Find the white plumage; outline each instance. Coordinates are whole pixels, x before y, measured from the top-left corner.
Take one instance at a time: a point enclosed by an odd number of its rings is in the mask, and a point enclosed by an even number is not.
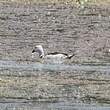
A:
[[[35,47],[32,51],[32,57],[34,53],[38,53],[40,59],[42,59],[46,61],[44,62],[53,63],[63,63],[66,59],[70,59],[75,55],[70,55],[63,53],[56,52],[47,54],[46,56],[44,53],[44,51],[42,45],[39,45],[35,46]]]

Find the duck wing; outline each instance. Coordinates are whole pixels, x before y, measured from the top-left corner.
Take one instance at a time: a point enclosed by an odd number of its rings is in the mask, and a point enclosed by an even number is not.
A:
[[[68,57],[68,54],[64,53],[56,52],[52,52],[54,53],[48,53],[48,55],[55,55],[60,54],[64,55]]]
[[[72,55],[65,54],[67,53],[54,52],[52,53],[48,53],[47,56],[49,55],[50,56],[54,56],[52,57],[57,56],[58,58],[58,56],[63,58],[66,59],[70,59],[74,56],[75,56],[74,52]]]

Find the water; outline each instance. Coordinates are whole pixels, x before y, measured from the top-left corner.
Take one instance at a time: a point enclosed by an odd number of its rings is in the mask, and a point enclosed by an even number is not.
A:
[[[109,39],[110,31],[109,27],[110,17],[110,7],[100,6],[102,7],[94,6],[86,6],[82,9],[79,9],[74,6],[62,4],[35,4],[27,5],[11,3],[0,3],[0,109],[3,110],[81,110],[109,110],[110,108],[110,52],[108,51],[110,46],[110,37]],[[38,44],[43,45],[45,53],[58,52],[62,52],[71,54],[76,53],[72,60],[70,64],[44,64],[36,61],[36,57],[34,62],[32,61],[31,54],[33,47]]]
[[[99,79],[95,78],[94,72],[98,73],[99,72],[100,77],[102,76],[103,73],[104,77],[110,74],[104,74],[110,72],[109,63],[107,64],[100,65],[95,63],[94,65],[80,64],[74,64],[70,65],[64,64],[44,64],[37,62],[21,62],[5,60],[0,60],[0,74],[2,75],[1,80],[1,81],[5,81],[7,79],[3,80],[2,78],[4,76],[9,78],[13,81],[10,84],[10,79],[9,81],[10,85],[13,82],[13,86],[17,88],[22,87],[22,89],[25,87],[27,89],[29,97],[25,97],[22,92],[22,97],[20,96],[19,91],[16,90],[16,97],[8,92],[7,89],[5,89],[10,96],[7,96],[3,98],[1,98],[0,103],[0,105],[1,109],[8,110],[31,110],[46,110],[50,109],[55,110],[75,110],[81,110],[79,109],[86,110],[109,110],[110,108],[108,105],[109,101],[105,99],[101,98],[98,99],[94,92],[98,90],[98,89],[94,91],[94,87],[92,87],[95,84],[91,85],[95,80],[96,85],[98,84],[100,87],[100,82],[107,84],[108,83],[105,83],[107,79]],[[54,92],[60,94],[58,97],[58,95],[53,97],[49,98],[50,96],[45,99],[45,96],[40,95],[43,97],[35,98],[38,96],[32,96],[32,94],[31,87],[27,88],[28,86],[32,83],[32,88],[36,86],[33,85],[37,85],[35,83],[42,83],[43,79],[50,77],[49,80],[51,81],[56,76],[60,77],[62,76],[58,75],[57,76],[58,72],[62,73],[64,78],[69,75],[68,80],[68,81],[71,80],[71,77],[75,77],[73,79],[77,81],[78,80],[79,80],[76,84],[73,80],[73,82],[67,82],[66,84],[64,79],[64,87],[62,88],[55,88],[57,89],[61,89],[60,91],[68,92],[66,93],[60,92],[54,88]],[[88,81],[89,81],[92,91],[94,94],[93,96],[88,96],[91,94],[85,93],[91,91],[85,91],[83,87],[87,82],[88,85]],[[39,81],[33,82],[28,82],[29,78],[27,77],[29,74],[33,81],[34,80],[38,78],[37,76],[39,72],[39,77],[43,77],[40,82]],[[15,84],[15,81],[11,78],[15,78],[16,76],[18,80],[22,78],[23,82],[19,82]],[[50,83],[49,82],[44,80],[45,81],[43,85],[48,87]],[[63,86],[63,84],[59,82],[57,83],[56,81],[56,86],[58,85]],[[52,91],[53,93],[53,89],[50,93],[50,90],[46,91],[45,90],[43,91],[48,93],[48,96]],[[84,85],[80,84],[82,79],[85,80],[83,83],[86,82]],[[91,78],[89,78],[89,74],[94,76]],[[85,78],[85,73],[88,74]],[[65,94],[64,95],[64,96],[60,96],[61,94]],[[36,77],[37,78],[33,79],[33,74],[35,78]],[[21,74],[18,74],[20,70]],[[13,89],[9,91],[13,92]],[[23,87],[23,83],[26,85],[24,86]],[[88,94],[84,96],[83,94]],[[6,71],[10,71],[11,72],[6,72]],[[69,73],[64,73],[64,72],[68,72]],[[42,88],[42,84],[41,85],[39,84]],[[49,87],[52,88],[52,86]],[[34,94],[36,94],[36,93],[32,93]],[[65,96],[67,94],[69,95]],[[100,101],[103,100],[102,102]],[[98,104],[95,103],[100,103]]]
[[[55,104],[49,103],[50,104],[46,103],[27,103],[29,104],[23,103],[25,104],[21,103],[22,104],[18,103],[10,103],[6,104],[0,104],[1,109],[6,110],[62,110],[63,107],[63,110],[109,110],[110,108],[110,107],[106,106],[105,107],[101,106],[90,105],[84,104],[86,105],[82,104],[77,104],[71,103],[73,104],[68,103],[70,104],[66,103],[65,104],[63,103],[53,103]]]
[[[65,64],[45,64],[37,62],[35,63],[36,62],[32,63],[32,61],[30,64],[24,63],[21,64],[16,62],[17,61],[5,61],[1,60],[0,63],[0,67],[1,71],[3,69],[9,69],[7,70],[11,69],[15,69],[19,71],[20,70],[31,71],[35,70],[36,71],[40,70],[43,71],[56,71],[54,72],[59,71],[70,71],[68,72],[77,71],[94,71],[99,72],[97,71],[102,72],[110,72],[110,64],[108,63],[104,65],[96,64],[93,65],[92,63],[92,65],[76,64],[69,65]]]

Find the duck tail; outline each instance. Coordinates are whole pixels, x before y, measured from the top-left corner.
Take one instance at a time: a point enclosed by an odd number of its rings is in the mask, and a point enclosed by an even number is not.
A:
[[[70,59],[74,56],[76,55],[74,54],[70,55],[68,55],[67,59]]]

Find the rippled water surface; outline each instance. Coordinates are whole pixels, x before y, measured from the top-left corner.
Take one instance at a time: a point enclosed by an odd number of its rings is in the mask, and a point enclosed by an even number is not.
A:
[[[100,65],[101,64],[93,64],[93,62],[90,66],[90,64],[86,65],[88,64],[74,64],[70,65],[64,64],[48,64],[36,62],[37,63],[33,62],[33,64],[31,61],[30,65],[28,62],[28,65],[25,61],[25,63],[20,63],[22,64],[15,62],[17,61],[5,61],[1,60],[0,63],[0,67],[1,71],[2,69],[6,69],[10,70],[8,69],[13,69],[17,70],[18,68],[18,72],[20,70],[24,71],[22,70],[29,71],[34,71],[32,70],[39,71],[37,70],[46,71],[56,71],[54,72],[64,71],[68,72],[69,70],[69,72],[76,71],[89,71],[104,72],[110,72],[110,65],[109,63]]]
[[[25,4],[5,3],[0,3],[0,109],[3,110],[109,110],[110,108],[110,52],[108,51],[110,47],[110,7],[87,6],[83,9],[75,6],[62,4],[31,4],[23,5]],[[34,46],[39,44],[43,45],[45,53],[54,52],[62,52],[70,54],[70,55],[74,53],[75,55],[68,63],[60,64],[49,64],[37,62],[37,55],[32,60],[31,53]]]
[[[109,91],[109,81],[110,83],[109,76],[110,69],[109,66],[110,64],[108,63],[101,65],[95,63],[94,65],[82,64],[74,64],[70,65],[64,64],[44,64],[37,62],[22,62],[1,60],[0,62],[1,80],[0,78],[1,91],[4,91],[4,93],[1,93],[0,105],[2,109],[6,109],[11,110],[15,109],[22,110],[20,109],[33,110],[39,110],[39,109],[43,110],[54,109],[52,110],[60,109],[71,110],[75,109],[79,110],[82,109],[87,110],[91,109],[98,110],[108,110],[110,109],[108,105],[109,101],[109,98],[107,94],[105,95],[106,92]]]

